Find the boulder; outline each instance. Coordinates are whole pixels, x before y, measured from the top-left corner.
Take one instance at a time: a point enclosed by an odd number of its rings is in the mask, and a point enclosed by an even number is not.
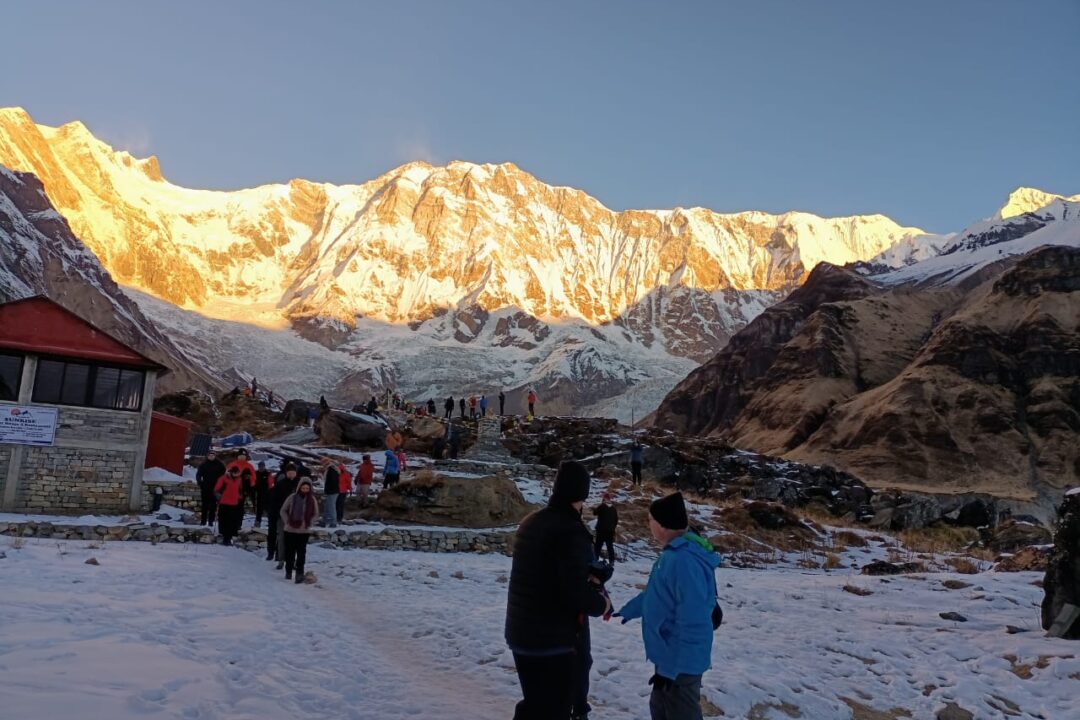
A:
[[[315,423],[315,430],[324,444],[333,445],[344,445],[360,448],[379,448],[384,445],[388,429],[384,425],[371,422],[356,414],[332,410],[322,413]]]
[[[1052,540],[1051,534],[1046,528],[1025,522],[1020,522],[1013,520],[1008,520],[998,526],[993,532],[986,544],[989,549],[997,553],[1010,553],[1024,547],[1049,544]]]
[[[1049,559],[1043,583],[1045,594],[1041,610],[1042,628],[1050,629],[1066,604],[1080,606],[1080,491],[1074,490],[1067,494],[1060,508],[1053,549]],[[1080,640],[1080,621],[1076,621],[1061,637]]]
[[[926,568],[924,564],[919,562],[893,563],[879,560],[872,562],[861,568],[860,574],[874,576],[894,575],[912,573],[925,572]]]
[[[309,418],[309,409],[315,409],[318,413],[318,404],[298,399],[293,399],[287,401],[281,415],[284,423],[293,426],[307,426]]]
[[[1023,547],[1015,553],[1003,555],[996,558],[993,570],[997,572],[1023,572],[1034,571],[1043,572],[1047,571],[1050,554],[1049,549],[1035,546]]]
[[[747,512],[753,521],[761,528],[773,530],[791,527],[802,527],[802,522],[793,512],[781,504],[755,501],[748,504]]]
[[[412,479],[381,492],[373,508],[365,513],[368,517],[390,522],[474,528],[497,527],[516,524],[533,509],[524,499],[516,484],[507,475],[478,477],[451,477],[425,469],[416,473]]]

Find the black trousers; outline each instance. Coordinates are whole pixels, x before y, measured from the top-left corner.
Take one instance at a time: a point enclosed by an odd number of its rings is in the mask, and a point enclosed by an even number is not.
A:
[[[500,410],[499,415],[504,415],[505,414],[504,401],[500,400],[499,406]]]
[[[631,462],[631,467],[632,477],[634,484],[641,484],[642,480],[642,462]]]
[[[222,536],[225,544],[231,544],[231,539],[237,535],[241,526],[243,517],[243,504],[233,505],[220,504],[218,510],[218,515],[219,531]]]
[[[254,498],[256,522],[260,524],[265,513],[267,515],[267,503],[269,495],[269,489],[256,486],[254,493]]]
[[[529,411],[529,415],[531,416],[535,416],[535,411],[533,402],[528,404]]]
[[[577,672],[576,654],[572,652],[558,655],[541,657],[514,654],[516,668],[524,699],[516,705],[514,720],[561,720],[570,716],[576,685]]]
[[[574,688],[574,694],[572,706],[573,715],[584,717],[588,715],[592,709],[588,701],[590,686],[590,675],[593,662],[591,654],[591,637],[587,618],[575,648],[575,670],[576,682]]]
[[[213,488],[203,488],[201,491],[201,524],[206,525],[212,525],[215,523],[217,514],[217,502]]]
[[[272,512],[268,514],[267,535],[267,559],[275,559],[277,555],[277,537],[279,529],[280,518],[277,513]]]
[[[613,545],[615,535],[607,533],[603,534],[597,532],[594,543],[594,553],[597,559],[601,559],[601,547],[606,545],[609,562],[614,564],[616,561]]]
[[[345,511],[347,495],[342,492],[337,495],[336,504],[336,516],[339,523],[343,521]]]
[[[304,573],[309,534],[305,533],[297,533],[285,531],[284,536],[285,563],[286,573],[291,575],[294,571],[301,578]]]
[[[445,410],[445,415],[443,416],[447,419],[451,419],[453,414],[453,409],[452,407]]]

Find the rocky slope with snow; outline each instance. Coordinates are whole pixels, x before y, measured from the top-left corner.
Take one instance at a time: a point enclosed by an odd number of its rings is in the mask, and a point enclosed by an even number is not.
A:
[[[134,302],[124,294],[93,254],[71,231],[66,221],[52,207],[38,179],[32,175],[14,172],[0,166],[0,303],[35,295],[45,295],[71,310],[101,329],[168,367],[173,371],[159,381],[163,391],[187,387],[213,387],[216,383],[149,321]]]
[[[177,331],[182,342],[222,369],[232,366],[298,393],[324,392],[345,402],[391,383],[419,396],[502,386],[517,394],[530,384],[538,389],[550,412],[612,407],[626,416],[628,389],[636,387],[647,410],[687,371],[710,356],[764,308],[796,287],[817,263],[868,260],[897,244],[926,235],[881,216],[823,218],[801,212],[718,214],[702,208],[614,212],[578,189],[549,186],[513,165],[408,164],[364,184],[337,186],[300,180],[231,192],[192,190],[167,183],[155,158],[138,159],[107,146],[78,121],[56,128],[38,125],[21,108],[0,109],[0,163],[39,175],[52,202],[118,282],[166,302],[150,312]],[[318,355],[300,337],[333,350],[339,377],[311,381],[295,367],[208,347],[238,324],[274,328],[299,354]],[[204,335],[189,328],[203,323],[176,311],[178,307],[215,320]],[[262,335],[256,345],[273,349],[272,335]]]
[[[937,257],[884,273],[868,268],[818,268],[803,287],[747,325],[718,355],[688,376],[661,404],[655,419],[657,426],[720,437],[736,445],[805,462],[837,465],[873,485],[951,493],[984,492],[1045,506],[1059,498],[1061,489],[1080,481],[1080,204],[1058,199],[1036,211],[980,222],[954,237]]]

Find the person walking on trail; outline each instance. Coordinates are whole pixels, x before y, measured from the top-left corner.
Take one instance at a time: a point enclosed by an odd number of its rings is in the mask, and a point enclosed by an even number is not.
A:
[[[481,395],[479,401],[480,413],[481,417],[486,417],[486,414],[488,406],[488,401],[485,395]]]
[[[338,524],[343,522],[347,497],[352,493],[353,487],[353,477],[343,462],[338,465],[339,477],[339,492],[336,502],[336,516]]]
[[[304,581],[306,554],[307,547],[313,523],[319,511],[319,505],[310,480],[305,478],[299,482],[296,492],[292,494],[285,500],[279,513],[284,539],[285,579],[292,579],[295,571],[295,583],[299,584]]]
[[[634,485],[641,485],[642,481],[643,451],[643,447],[640,442],[636,441],[632,444],[630,458],[632,477]]]
[[[469,399],[470,418],[475,419],[477,415],[477,405],[478,403],[476,395],[471,395]]]
[[[274,480],[269,470],[267,470],[265,462],[259,461],[255,476],[254,498],[255,506],[255,527],[261,527],[263,515],[266,511],[266,506],[269,496],[270,491],[274,484]]]
[[[506,397],[504,391],[500,390],[498,397],[499,405],[499,415],[501,416],[505,415],[505,401]]]
[[[448,396],[444,402],[444,417],[448,420],[452,419],[455,402],[452,396]]]
[[[233,538],[238,534],[243,519],[243,481],[238,467],[233,466],[218,480],[215,486],[215,493],[218,504],[218,513],[219,531],[223,539],[223,545],[230,546]]]
[[[700,692],[703,673],[710,668],[717,592],[715,574],[720,558],[708,541],[690,529],[685,504],[681,493],[677,492],[652,502],[649,512],[649,525],[653,538],[663,549],[653,566],[646,588],[617,612],[623,623],[640,617],[647,660],[654,664],[655,672],[649,682],[652,686],[649,704],[652,720],[701,720]]]
[[[465,418],[466,404],[466,400],[463,395],[459,400],[460,417]]]
[[[601,555],[602,546],[607,546],[608,560],[613,565],[616,561],[614,550],[614,540],[616,528],[618,524],[618,512],[609,491],[604,493],[602,503],[592,511],[597,519],[594,549],[595,556],[599,559]]]
[[[235,467],[239,469],[242,482],[241,521],[244,513],[244,504],[250,499],[251,504],[254,512],[256,503],[255,494],[256,468],[250,463],[248,454],[246,450],[240,450],[236,459],[227,465],[226,472]]]
[[[298,476],[296,467],[288,462],[284,467],[283,473],[276,481],[271,490],[268,504],[267,551],[266,561],[278,560],[278,567],[279,571],[284,565],[284,540],[280,532],[280,511],[286,499],[296,491],[298,483]]]
[[[340,474],[337,467],[325,456],[322,460],[324,481],[323,490],[324,498],[323,502],[322,525],[326,527],[337,527],[336,506],[340,488]]]
[[[201,503],[201,525],[206,526],[212,526],[216,523],[217,509],[217,501],[215,495],[215,487],[219,479],[226,474],[226,466],[219,460],[214,450],[209,450],[204,461],[197,470],[196,481],[200,489]]]
[[[375,467],[369,454],[364,454],[357,475],[357,492],[362,509],[368,507],[371,487],[374,477]]]
[[[530,417],[535,417],[535,405],[537,401],[537,396],[534,390],[530,389],[527,394],[528,413]]]
[[[427,414],[432,417],[436,417],[436,404],[433,398],[429,398],[427,402]]]
[[[389,488],[397,484],[399,480],[401,470],[399,457],[394,450],[388,448],[384,453],[383,484],[383,488]]]
[[[576,461],[564,461],[559,468],[548,505],[525,518],[516,533],[509,586],[504,638],[513,654],[523,698],[516,706],[515,720],[569,718],[580,673],[575,654],[582,628],[582,615],[596,617],[611,612],[611,603],[600,583],[590,579],[591,535],[582,521],[581,512],[589,491],[590,478],[586,468]]]

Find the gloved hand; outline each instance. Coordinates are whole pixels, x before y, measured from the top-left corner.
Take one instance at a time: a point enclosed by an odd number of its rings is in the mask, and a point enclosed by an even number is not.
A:
[[[673,681],[658,674],[654,674],[649,680],[649,684],[662,691],[667,691],[674,685]]]

